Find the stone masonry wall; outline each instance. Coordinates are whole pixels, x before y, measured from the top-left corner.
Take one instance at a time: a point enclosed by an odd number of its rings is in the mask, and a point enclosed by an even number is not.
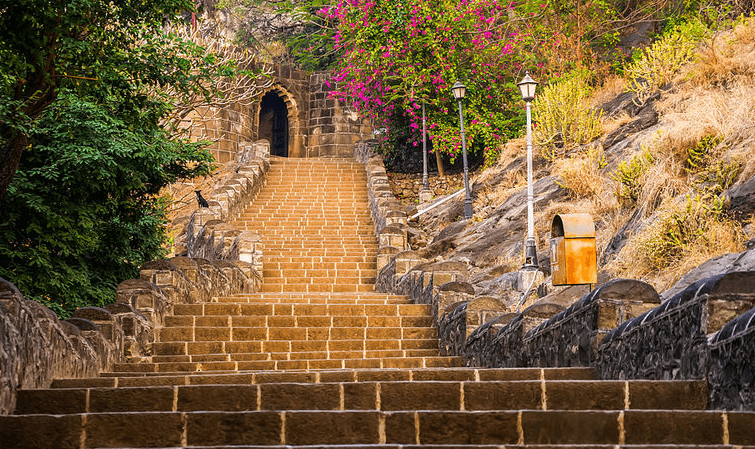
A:
[[[258,291],[261,279],[258,273],[248,277],[240,263],[179,257],[147,263],[140,272],[140,279],[125,280],[118,286],[115,303],[102,308],[86,307],[78,309],[69,320],[61,320],[48,308],[23,296],[14,285],[0,278],[0,415],[14,411],[17,389],[48,388],[54,378],[90,377],[112,368],[113,364],[129,359],[137,362],[151,358],[155,331],[162,326],[164,316],[171,313],[175,304],[187,302],[207,302],[215,295]]]
[[[359,117],[356,109],[331,95],[331,93],[338,90],[337,84],[331,81],[331,72],[316,72],[310,75],[309,118],[309,145],[306,157],[353,157],[354,146],[358,141],[373,138],[372,127],[369,120]]]

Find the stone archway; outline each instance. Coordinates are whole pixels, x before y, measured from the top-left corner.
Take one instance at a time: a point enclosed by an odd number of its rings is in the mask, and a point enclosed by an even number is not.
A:
[[[293,157],[304,157],[306,153],[303,144],[302,127],[300,117],[300,106],[288,89],[278,82],[273,85],[261,98],[254,108],[254,118],[257,138],[270,140],[271,154],[280,156]]]
[[[259,118],[259,138],[268,140],[270,143],[270,155],[287,157],[289,152],[289,134],[288,113],[286,105],[279,95],[274,91],[270,91],[262,97],[260,105]]]

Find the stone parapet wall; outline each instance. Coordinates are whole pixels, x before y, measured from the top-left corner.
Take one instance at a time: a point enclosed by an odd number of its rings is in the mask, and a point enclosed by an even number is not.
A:
[[[739,410],[750,410],[755,409],[755,377],[753,373],[753,362],[755,358],[755,307],[730,322],[709,340],[710,360],[707,372],[707,377],[709,388],[709,407],[716,409]]]
[[[755,340],[752,328],[752,318],[755,314],[755,272],[734,272],[698,281],[665,301],[662,305],[626,322],[605,336],[599,348],[596,366],[600,378],[639,379],[709,379],[709,406],[713,408],[742,409],[755,409],[753,362],[755,354]]]
[[[663,302],[653,287],[640,281],[624,279],[613,280],[586,294],[567,308],[556,302],[538,302],[519,313],[513,313],[496,297],[477,296],[464,263],[449,261],[428,261],[405,246],[406,225],[389,222],[389,215],[396,210],[395,199],[387,187],[385,169],[379,156],[370,156],[369,146],[355,150],[356,158],[366,162],[370,187],[370,203],[380,242],[376,290],[409,296],[414,303],[431,304],[433,318],[438,329],[440,351],[445,355],[463,356],[468,366],[491,367],[594,367],[602,379],[708,379],[708,408],[755,410],[755,272],[735,272],[711,277],[697,282]]]
[[[232,176],[205,197],[210,207],[205,208],[195,208],[190,214],[179,217],[173,220],[172,226],[176,227],[175,250],[176,254],[197,258],[239,261],[248,264],[245,270],[247,275],[251,275],[252,270],[262,273],[262,255],[263,245],[260,237],[257,233],[235,229],[229,223],[238,216],[264,186],[269,168],[269,142],[261,141],[248,146],[240,158]]]
[[[141,269],[140,278],[124,281],[117,287],[116,302],[105,307],[86,307],[78,309],[69,320],[59,320],[54,312],[39,303],[25,298],[14,285],[0,278],[0,414],[10,414],[15,407],[16,391],[21,388],[26,389],[48,388],[54,378],[93,377],[112,368],[113,364],[129,360],[136,362],[150,360],[155,330],[162,327],[164,317],[172,312],[175,304],[186,303],[209,302],[213,296],[258,291],[261,283],[261,276],[255,270],[250,277],[238,263],[178,257],[172,259],[149,262]]]

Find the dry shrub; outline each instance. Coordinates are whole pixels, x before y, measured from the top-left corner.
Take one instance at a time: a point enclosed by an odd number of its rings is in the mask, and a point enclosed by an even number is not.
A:
[[[632,121],[634,119],[625,111],[621,111],[611,117],[604,117],[601,123],[601,131],[603,136],[607,136],[616,130],[620,127]]]
[[[740,22],[736,24],[733,30],[734,40],[741,45],[750,45],[755,44],[755,18],[751,17],[744,17]]]
[[[600,87],[596,88],[591,97],[589,103],[591,107],[596,108],[614,99],[625,91],[627,83],[625,77],[612,74],[606,77]]]
[[[710,258],[726,253],[743,251],[746,237],[741,223],[727,217],[723,211],[723,203],[713,196],[692,198],[688,196],[686,201],[665,201],[659,211],[657,220],[631,239],[610,267],[616,275],[642,279],[652,284],[660,292],[671,286],[687,272]]]
[[[573,199],[591,198],[600,196],[604,190],[605,181],[602,172],[606,165],[605,153],[601,147],[588,149],[574,154],[567,158],[562,158],[555,161],[553,166],[552,173],[560,178],[556,183],[561,187],[567,190],[569,196]]]

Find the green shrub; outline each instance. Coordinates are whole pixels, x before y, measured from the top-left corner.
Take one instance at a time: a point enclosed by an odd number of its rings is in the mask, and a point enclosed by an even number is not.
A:
[[[615,172],[611,174],[612,179],[616,180],[618,183],[616,194],[618,200],[620,204],[625,205],[636,202],[642,190],[643,180],[643,176],[649,167],[655,162],[656,158],[647,147],[643,147],[641,153],[634,156],[628,161],[621,162]]]
[[[708,33],[708,29],[698,20],[694,19],[676,26],[659,38],[648,47],[639,51],[634,61],[626,67],[625,72],[629,80],[627,90],[636,94],[636,102],[641,105],[660,88],[670,82],[683,66],[693,59],[698,44]]]
[[[602,115],[602,111],[590,110],[589,99],[592,89],[589,83],[590,73],[584,70],[575,71],[558,81],[550,84],[542,89],[533,103],[533,119],[537,125],[534,132],[535,142],[542,147],[543,154],[547,159],[552,160],[579,145],[589,143],[601,134],[600,122]]]
[[[697,252],[702,247],[716,246],[716,237],[721,235],[720,228],[725,228],[728,234],[737,234],[740,226],[726,217],[724,211],[724,201],[717,196],[707,195],[692,197],[688,196],[685,204],[672,209],[655,224],[647,236],[640,241],[640,256],[644,265],[653,270],[660,270],[683,259],[694,247]],[[716,232],[711,232],[714,228],[718,228]]]
[[[200,143],[192,143],[176,139],[164,131],[147,126],[130,125],[114,115],[117,105],[97,105],[64,91],[39,119],[30,137],[31,145],[23,154],[21,162],[4,200],[0,225],[0,276],[14,283],[25,296],[38,300],[63,317],[68,317],[78,307],[90,305],[101,306],[113,301],[118,283],[126,279],[138,277],[139,266],[164,254],[163,244],[167,239],[165,229],[167,201],[158,194],[162,187],[178,179],[209,173],[212,156]]]

